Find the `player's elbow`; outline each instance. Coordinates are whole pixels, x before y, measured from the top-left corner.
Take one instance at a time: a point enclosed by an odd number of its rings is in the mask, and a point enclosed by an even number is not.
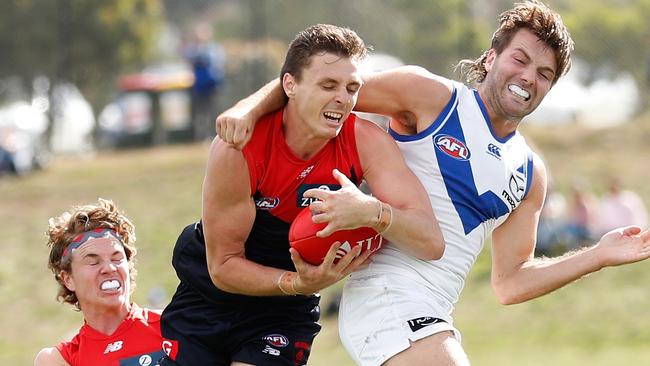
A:
[[[444,253],[445,245],[443,238],[434,236],[430,236],[425,239],[420,241],[421,245],[416,256],[419,259],[427,261],[436,260],[441,259]]]
[[[440,241],[436,240],[429,245],[428,250],[427,256],[426,260],[436,260],[441,259],[444,254],[444,248],[445,250],[444,241]]]
[[[208,272],[210,277],[212,281],[215,286],[221,289],[223,289],[224,284],[222,281],[222,277],[220,274],[221,265],[218,264],[213,261],[208,260]]]
[[[423,252],[420,254],[416,255],[417,258],[426,261],[432,261],[440,259],[442,257],[442,253],[436,250],[437,251],[432,250],[428,250],[428,251]]]
[[[511,296],[506,295],[508,294],[497,293],[495,292],[496,297],[498,302],[502,305],[512,305],[520,303],[521,301],[516,300],[516,298]]]
[[[424,242],[425,244],[425,258],[419,258],[425,260],[436,260],[440,259],[444,255],[445,247],[445,242],[441,232],[437,224],[434,229],[426,231],[428,234]]]
[[[526,300],[521,294],[514,290],[503,281],[500,282],[496,281],[492,281],[492,289],[496,297],[498,302],[502,305],[512,305],[521,303]]]
[[[208,271],[213,284],[221,290],[228,292],[234,293],[235,289],[228,283],[226,274],[228,271],[225,262],[217,261],[212,260],[208,259]]]
[[[440,259],[444,255],[446,244],[440,228],[436,224],[436,229],[432,233],[433,238],[432,241],[432,246],[434,253],[434,257],[432,260]]]

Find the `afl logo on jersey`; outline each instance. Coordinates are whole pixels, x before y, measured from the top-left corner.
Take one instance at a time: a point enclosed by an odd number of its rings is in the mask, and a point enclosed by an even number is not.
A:
[[[447,155],[453,158],[458,160],[465,161],[469,159],[471,155],[469,150],[463,142],[454,137],[447,135],[437,135],[434,139],[434,143],[438,149]]]
[[[263,339],[269,343],[271,345],[277,347],[285,347],[289,344],[289,340],[284,335],[278,334],[272,334],[270,335],[264,336]]]
[[[275,208],[279,204],[280,200],[278,197],[260,197],[254,199],[256,207],[259,209],[264,210],[269,210]]]

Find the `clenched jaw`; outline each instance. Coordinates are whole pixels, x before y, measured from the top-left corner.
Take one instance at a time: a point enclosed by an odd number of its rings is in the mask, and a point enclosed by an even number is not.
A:
[[[522,98],[527,102],[530,98],[530,93],[516,84],[508,84],[508,89],[514,94]]]
[[[104,291],[110,291],[119,290],[121,287],[121,283],[117,280],[114,279],[110,280],[106,280],[101,283],[101,290]]]

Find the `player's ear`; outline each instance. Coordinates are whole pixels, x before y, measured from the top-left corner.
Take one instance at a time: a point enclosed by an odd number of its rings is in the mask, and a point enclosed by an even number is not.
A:
[[[484,62],[484,66],[486,71],[489,72],[492,68],[494,61],[496,57],[496,52],[494,49],[490,49],[487,54],[486,58]]]
[[[75,286],[74,281],[69,273],[65,271],[61,271],[60,273],[60,277],[65,287],[70,291],[75,291]]]
[[[283,76],[282,81],[282,85],[285,92],[288,97],[291,98],[295,95],[296,81],[294,77],[294,76],[289,73],[285,73]]]

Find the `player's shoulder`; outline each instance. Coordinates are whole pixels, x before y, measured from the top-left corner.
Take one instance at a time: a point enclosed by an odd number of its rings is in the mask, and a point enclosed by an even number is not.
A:
[[[264,115],[257,120],[255,124],[255,132],[259,128],[264,129],[269,128],[274,122],[281,121],[284,110],[284,108],[281,108],[270,112]]]
[[[59,350],[55,347],[46,347],[41,350],[37,355],[34,361],[34,366],[70,366],[63,358]]]
[[[399,78],[405,86],[403,92],[405,97],[413,100],[414,104],[421,99],[425,99],[434,104],[442,103],[450,97],[457,83],[450,79],[433,73],[422,67],[418,66],[409,65],[398,71]]]
[[[367,119],[361,117],[357,115],[355,123],[355,133],[357,142],[362,142],[371,143],[383,140],[392,141],[386,131],[376,123]]]
[[[531,150],[532,162],[532,172],[528,173],[533,175],[530,180],[530,186],[526,195],[524,201],[533,203],[540,207],[543,203],[547,188],[547,171],[543,159],[535,151]]]
[[[537,145],[533,141],[526,138],[520,133],[517,133],[516,140],[515,142],[523,149],[528,156],[532,163],[532,171],[534,175],[538,178],[542,178],[545,182],[547,173],[545,163],[542,155]]]
[[[391,90],[393,97],[407,101],[416,98],[436,96],[441,94],[450,93],[453,88],[453,81],[445,77],[433,73],[421,66],[413,65],[406,65],[368,74],[364,76],[365,82],[369,85],[373,85],[384,90]]]
[[[392,159],[397,156],[401,157],[398,147],[394,139],[384,130],[375,123],[366,119],[360,118],[357,122],[355,137],[358,154],[362,168],[365,174],[374,167],[381,168],[386,166],[386,164],[395,164]]]
[[[134,303],[133,305],[135,309],[134,308],[133,317],[138,318],[143,320],[150,325],[160,323],[161,314],[161,310],[153,309],[145,307],[141,307]]]
[[[281,137],[283,112],[284,114],[284,108],[282,108],[271,112],[263,116],[256,121],[254,127],[250,140],[243,148],[241,151],[246,155],[250,154],[267,155],[269,149],[273,148],[273,141]]]
[[[394,75],[398,79],[408,82],[429,83],[433,85],[442,86],[447,88],[451,88],[452,81],[449,79],[440,75],[436,74],[421,66],[415,65],[404,65],[385,71]]]
[[[439,75],[430,72],[424,67],[410,65],[404,66],[394,74],[394,78],[400,80],[399,94],[396,96],[399,100],[400,110],[393,116],[398,117],[394,120],[409,128],[417,126],[417,130],[424,130],[436,119],[449,103],[451,103],[454,91],[459,88],[462,84]]]
[[[533,165],[533,174],[535,175],[533,179],[537,178],[539,181],[539,183],[546,187],[547,181],[547,170],[544,161],[541,156],[534,151],[531,150]]]
[[[161,319],[161,311],[156,309],[152,309],[144,308],[145,315],[147,320],[148,324],[152,325],[155,324],[159,324]]]

